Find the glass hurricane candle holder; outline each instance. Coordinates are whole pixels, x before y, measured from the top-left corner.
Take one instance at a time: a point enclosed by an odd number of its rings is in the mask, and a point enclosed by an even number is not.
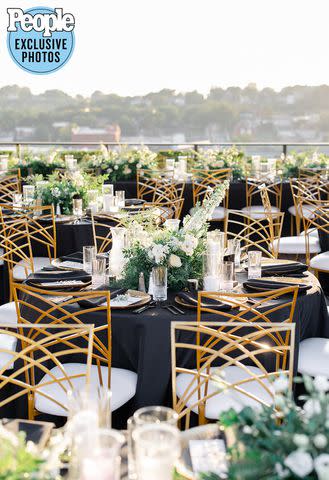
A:
[[[248,279],[253,279],[260,278],[262,273],[261,265],[262,257],[262,253],[263,252],[254,250],[255,251],[249,251],[248,254]]]

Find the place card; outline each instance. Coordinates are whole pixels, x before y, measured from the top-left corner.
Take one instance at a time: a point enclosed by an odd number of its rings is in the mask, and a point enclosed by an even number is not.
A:
[[[207,472],[211,472],[220,476],[227,473],[226,446],[223,439],[212,439],[210,440],[189,440],[189,447],[193,472],[196,474]]]

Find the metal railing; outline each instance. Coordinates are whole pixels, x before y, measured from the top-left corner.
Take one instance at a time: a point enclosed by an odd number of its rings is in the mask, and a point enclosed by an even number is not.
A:
[[[99,148],[101,144],[105,145],[108,149],[122,145],[134,147],[143,145],[152,148],[168,150],[169,149],[177,150],[182,149],[190,149],[198,152],[200,148],[211,147],[228,147],[233,146],[250,148],[255,147],[276,148],[280,147],[281,152],[285,155],[288,153],[288,150],[294,147],[302,147],[306,149],[321,147],[325,147],[329,149],[329,142],[316,142],[312,143],[306,142],[215,142],[217,143],[209,142],[191,143],[187,142],[183,143],[165,143],[143,142],[66,142],[22,141],[18,142],[0,142],[0,150],[4,150],[4,147],[16,150],[16,154],[20,159],[22,151],[22,147],[65,147],[71,149],[74,147],[94,147]]]

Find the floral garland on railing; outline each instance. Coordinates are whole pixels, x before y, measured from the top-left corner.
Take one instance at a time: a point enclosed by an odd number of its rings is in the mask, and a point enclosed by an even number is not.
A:
[[[201,278],[203,271],[203,260],[202,256],[205,251],[205,238],[208,227],[208,221],[214,210],[223,200],[229,184],[225,181],[215,189],[203,203],[196,206],[193,214],[185,217],[183,227],[176,232],[165,228],[149,228],[142,226],[135,219],[127,223],[128,237],[132,239],[129,247],[124,251],[127,262],[125,267],[123,283],[129,288],[138,288],[139,273],[143,272],[147,283],[153,266],[163,265],[168,268],[168,287],[174,290],[178,290],[185,287],[189,278]]]

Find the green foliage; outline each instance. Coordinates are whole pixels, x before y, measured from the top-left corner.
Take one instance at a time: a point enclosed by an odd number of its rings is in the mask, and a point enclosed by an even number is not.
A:
[[[209,169],[210,170],[228,168],[232,169],[232,178],[235,180],[243,179],[246,175],[247,159],[244,154],[245,153],[234,146],[231,147],[222,149],[223,150],[211,149],[207,149],[197,153],[197,157],[193,168]]]
[[[42,175],[43,177],[47,177],[52,174],[56,170],[65,167],[63,163],[58,161],[50,163],[47,163],[41,160],[32,160],[27,163],[23,164],[18,162],[17,166],[21,171],[21,177],[25,178],[32,174],[33,175]]]

